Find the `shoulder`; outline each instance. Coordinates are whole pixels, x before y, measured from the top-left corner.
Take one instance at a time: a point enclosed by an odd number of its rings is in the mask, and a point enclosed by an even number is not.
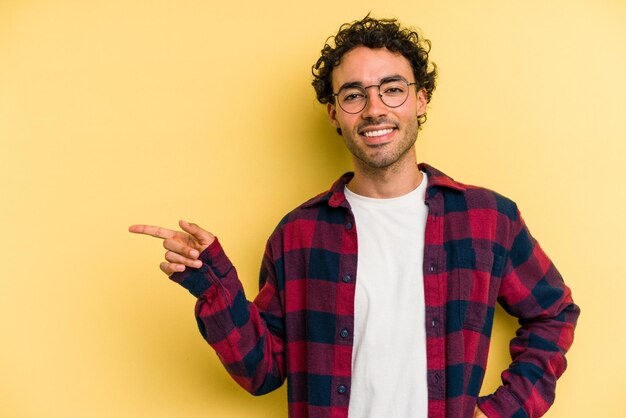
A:
[[[472,245],[487,247],[503,255],[506,250],[511,248],[523,224],[517,205],[513,200],[489,188],[450,180],[453,184],[431,186],[429,178],[429,193],[432,205],[435,209],[435,213],[442,214],[444,218],[444,228],[450,238],[447,243],[459,241],[465,242],[467,238],[471,238]]]
[[[341,240],[341,235],[345,227],[347,212],[345,206],[340,203],[337,193],[330,190],[319,194],[294,208],[285,215],[274,229],[267,242],[268,256],[276,260],[288,253],[293,257],[298,257],[313,248],[334,248]]]
[[[290,234],[297,233],[306,233],[307,230],[311,231],[321,224],[343,224],[345,220],[347,204],[345,198],[344,189],[345,185],[352,178],[353,173],[346,173],[333,183],[329,189],[318,194],[307,200],[291,210],[280,220],[271,236],[282,235],[286,232]]]
[[[306,201],[294,208],[285,215],[278,224],[277,229],[294,222],[304,222],[308,221],[315,222],[338,223],[343,223],[345,211],[340,204],[336,204],[336,200],[346,199],[341,191],[341,197],[337,197],[333,191],[326,191]]]
[[[440,193],[443,195],[444,213],[483,211],[487,210],[495,212],[508,218],[515,222],[519,216],[518,208],[515,202],[509,198],[497,192],[485,187],[464,183],[456,180],[431,166],[421,163],[420,168],[428,174],[428,196],[433,197]]]
[[[491,210],[495,211],[500,215],[502,215],[511,220],[516,221],[519,215],[517,204],[509,198],[497,192],[487,188],[473,185],[466,185],[466,189],[463,195],[463,200],[464,200],[468,210]],[[453,198],[449,200],[456,200]]]

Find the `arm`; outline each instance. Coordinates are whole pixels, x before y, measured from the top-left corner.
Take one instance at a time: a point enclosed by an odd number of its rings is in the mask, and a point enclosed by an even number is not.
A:
[[[180,226],[186,233],[145,225],[130,226],[130,231],[164,239],[164,246],[168,251],[165,257],[167,262],[161,263],[161,270],[198,298],[195,311],[200,331],[207,342],[214,348],[225,367],[235,381],[252,394],[258,395],[266,393],[281,386],[285,378],[283,330],[281,305],[276,285],[274,269],[268,249],[265,254],[261,271],[262,287],[254,303],[247,300],[236,270],[224,252],[218,240],[211,234],[197,226],[181,221]]]
[[[505,310],[519,319],[520,327],[510,345],[512,363],[502,374],[503,385],[498,388],[494,394],[480,398],[478,404],[483,412],[490,418],[501,417],[538,417],[544,414],[554,401],[556,381],[562,374],[566,367],[565,354],[573,342],[574,330],[580,310],[573,302],[570,290],[564,283],[559,273],[529,232],[518,211],[513,230],[513,239],[506,264],[498,299]]]

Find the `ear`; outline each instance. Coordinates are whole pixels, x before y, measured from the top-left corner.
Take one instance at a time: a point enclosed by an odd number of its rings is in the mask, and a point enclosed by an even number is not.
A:
[[[328,103],[327,106],[327,111],[329,119],[331,125],[337,129],[339,129],[340,128],[339,123],[336,117],[337,112],[335,104]]]
[[[427,110],[427,101],[426,90],[423,88],[418,91],[416,96],[417,102],[416,111],[417,109],[417,116],[421,116],[425,114]]]

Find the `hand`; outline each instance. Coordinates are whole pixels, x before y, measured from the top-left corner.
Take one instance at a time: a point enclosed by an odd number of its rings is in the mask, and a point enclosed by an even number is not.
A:
[[[202,266],[202,262],[198,260],[199,254],[211,244],[215,240],[215,236],[195,224],[180,220],[179,225],[185,232],[171,230],[156,226],[146,225],[133,225],[129,227],[129,232],[147,235],[163,239],[163,247],[168,250],[165,254],[165,259],[168,261],[160,263],[160,269],[169,276],[174,273],[184,271],[186,267],[198,268]]]
[[[473,418],[487,418],[487,416],[477,407],[479,406],[475,406],[474,415],[473,413]]]

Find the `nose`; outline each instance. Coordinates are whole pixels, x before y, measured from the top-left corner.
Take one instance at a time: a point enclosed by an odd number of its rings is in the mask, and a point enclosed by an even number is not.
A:
[[[388,111],[388,107],[383,103],[379,94],[378,86],[370,86],[368,89],[368,94],[366,106],[362,112],[362,118],[377,118],[386,115]]]

